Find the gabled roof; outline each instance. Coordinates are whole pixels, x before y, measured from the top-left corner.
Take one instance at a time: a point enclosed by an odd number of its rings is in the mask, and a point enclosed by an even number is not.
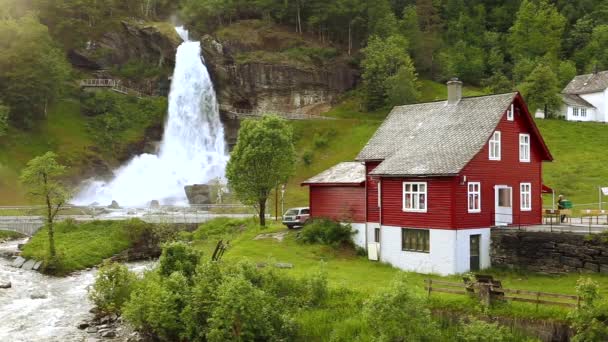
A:
[[[360,185],[364,183],[365,179],[365,166],[360,162],[342,162],[303,182],[302,185],[318,184],[319,185]]]
[[[457,175],[476,154],[484,147],[512,102],[517,99],[523,103],[520,94],[510,93],[477,97],[463,98],[456,104],[448,105],[446,101],[417,104],[395,107],[358,156],[356,160],[383,161],[370,174],[392,176],[438,176]],[[546,153],[545,159],[551,160],[551,156],[526,108],[525,115],[531,124],[533,132],[539,139]]]
[[[563,102],[570,106],[579,106],[591,108],[595,108],[594,106],[585,100],[581,97],[577,95],[571,94],[561,94],[561,95]]]
[[[602,71],[600,72],[575,76],[570,82],[563,90],[562,93],[569,94],[580,94],[598,92],[604,91],[608,86],[608,71]]]

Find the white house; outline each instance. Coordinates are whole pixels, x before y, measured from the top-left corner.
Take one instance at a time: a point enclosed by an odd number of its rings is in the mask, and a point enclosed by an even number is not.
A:
[[[563,103],[560,115],[569,121],[585,121],[608,122],[608,71],[602,71],[589,74],[575,76],[563,90],[561,94]]]

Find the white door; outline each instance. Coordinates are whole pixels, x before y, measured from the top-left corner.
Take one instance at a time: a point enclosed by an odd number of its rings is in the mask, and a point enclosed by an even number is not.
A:
[[[495,225],[502,226],[512,224],[513,220],[512,201],[512,188],[504,185],[496,185],[495,188]]]

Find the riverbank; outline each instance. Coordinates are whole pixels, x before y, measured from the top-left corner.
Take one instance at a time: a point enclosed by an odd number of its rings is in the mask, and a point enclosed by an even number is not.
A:
[[[93,283],[97,270],[93,268],[86,270],[75,272],[65,277],[54,277],[45,275],[38,272],[19,269],[11,267],[11,259],[0,257],[0,280],[12,282],[12,287],[8,289],[0,289],[0,311],[3,317],[0,321],[0,341],[48,341],[55,342],[84,341],[88,338],[98,336],[83,330],[79,330],[77,326],[80,322],[94,319],[94,315],[89,311],[94,308],[88,299],[88,287]],[[24,243],[26,239],[20,239],[0,243],[0,254],[5,255],[18,253],[18,245]],[[128,263],[129,269],[139,273],[153,266],[153,262]]]

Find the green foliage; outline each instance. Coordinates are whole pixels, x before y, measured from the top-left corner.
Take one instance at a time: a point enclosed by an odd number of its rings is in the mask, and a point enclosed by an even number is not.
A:
[[[523,0],[514,23],[510,30],[509,43],[513,54],[516,59],[522,58],[531,58],[542,57],[546,55],[556,56],[560,49],[562,36],[566,23],[565,19],[554,6],[546,0]]]
[[[305,166],[311,166],[313,162],[314,155],[312,151],[311,150],[307,150],[303,152],[302,157],[302,162],[303,162]]]
[[[530,110],[533,114],[538,109],[544,109],[545,105],[548,111],[547,116],[550,117],[554,116],[561,106],[561,99],[558,94],[560,90],[558,86],[558,79],[551,69],[551,68],[543,64],[539,64],[526,79],[520,88]]]
[[[387,97],[387,104],[390,106],[395,106],[414,103],[419,99],[420,95],[416,72],[411,60],[400,67],[395,75],[391,76],[386,79]]]
[[[226,176],[230,185],[235,191],[237,196],[243,203],[256,205],[259,212],[260,225],[265,226],[265,212],[266,202],[270,192],[280,184],[285,183],[293,173],[295,169],[295,151],[293,143],[293,131],[283,118],[268,115],[259,120],[246,120],[242,122],[237,141],[226,168]]]
[[[571,327],[576,331],[576,335],[571,340],[575,342],[592,341],[602,341],[608,339],[608,302],[604,297],[600,295],[600,289],[598,284],[590,279],[581,277],[577,283],[577,294],[581,299],[581,304],[575,311],[571,312],[569,316],[571,323]]]
[[[468,322],[463,322],[457,333],[457,341],[462,342],[517,342],[522,341],[512,334],[507,328],[496,323],[490,323],[470,317]]]
[[[560,88],[564,87],[577,75],[577,71],[574,62],[567,60],[559,62],[559,67],[557,72],[558,80],[558,84]]]
[[[163,74],[163,69],[157,65],[149,63],[139,60],[131,60],[126,63],[115,67],[114,66],[112,73],[122,78],[134,81],[139,81],[147,79],[152,78],[158,77]]]
[[[197,240],[222,239],[233,235],[246,229],[249,222],[247,220],[235,219],[224,217],[220,217],[207,221],[199,226],[192,234],[194,239]]]
[[[201,257],[198,252],[182,242],[175,242],[164,245],[161,256],[159,260],[159,271],[161,276],[167,277],[174,273],[178,272],[188,279],[190,279],[194,273],[197,265]]]
[[[407,96],[400,101],[411,101],[411,98],[417,95],[416,86],[417,78],[413,68],[413,64],[407,52],[408,43],[404,37],[399,35],[394,35],[385,39],[375,36],[371,37],[367,47],[363,50],[365,57],[362,62],[363,72],[362,77],[366,93],[365,104],[368,109],[376,109],[387,105],[387,92],[389,88],[397,86],[396,82],[405,81],[405,84],[401,85],[396,89],[391,89],[392,101],[398,101],[400,96]]]
[[[10,240],[15,239],[22,238],[25,237],[21,234],[13,231],[0,230],[0,240]]]
[[[130,97],[107,91],[82,94],[82,109],[84,114],[93,117],[89,124],[89,132],[99,144],[100,148],[109,153],[118,154],[130,141],[139,140],[147,128],[161,125],[165,116],[167,101],[165,97],[143,98]]]
[[[48,104],[56,99],[64,91],[70,72],[70,68],[62,51],[58,49],[48,33],[47,27],[41,24],[35,16],[30,14],[17,19],[0,19],[0,100],[10,107],[10,121],[14,124],[23,127],[31,127],[35,121],[45,116]]]
[[[94,284],[89,291],[89,298],[95,305],[99,309],[105,313],[120,313],[122,307],[130,297],[132,291],[136,280],[135,275],[129,271],[127,267],[119,263],[105,262],[99,269],[96,275]]]
[[[300,235],[300,241],[310,244],[320,244],[329,245],[335,247],[339,247],[345,245],[350,246],[354,245],[352,238],[355,232],[354,232],[349,224],[344,225],[340,223],[326,219],[315,219],[304,226]]]
[[[588,42],[581,50],[575,53],[575,59],[578,65],[588,72],[592,72],[596,69],[603,70],[608,69],[608,25],[600,25],[593,28],[593,30]]]

